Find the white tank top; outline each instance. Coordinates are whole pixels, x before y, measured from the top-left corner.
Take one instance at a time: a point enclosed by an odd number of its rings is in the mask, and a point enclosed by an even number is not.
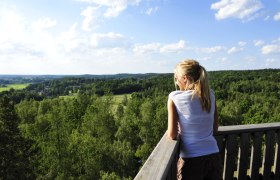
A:
[[[169,98],[173,100],[177,110],[179,118],[179,135],[181,140],[180,149],[180,157],[188,158],[191,157],[196,157],[210,154],[219,152],[216,140],[213,136],[214,110],[215,112],[215,96],[213,90],[210,91],[211,107],[210,113],[202,110],[202,107],[198,97],[195,96],[192,98],[194,90],[189,90],[187,91],[174,91],[169,94]]]

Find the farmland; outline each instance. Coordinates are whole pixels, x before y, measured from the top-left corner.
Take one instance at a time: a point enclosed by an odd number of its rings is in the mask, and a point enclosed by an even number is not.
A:
[[[11,89],[20,90],[25,88],[31,83],[26,83],[22,84],[13,84],[5,85],[5,87],[0,87],[0,92],[7,91],[9,91]]]

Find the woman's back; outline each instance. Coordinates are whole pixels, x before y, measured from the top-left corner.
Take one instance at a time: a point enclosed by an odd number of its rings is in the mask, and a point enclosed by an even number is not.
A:
[[[219,151],[217,146],[216,141],[213,136],[213,128],[215,105],[215,97],[213,91],[210,92],[211,106],[210,113],[202,109],[201,104],[199,98],[192,94],[195,92],[192,90],[185,91],[174,91],[170,93],[169,98],[173,100],[178,114],[179,126],[179,133],[181,141],[181,146],[180,157],[196,157],[218,152]]]

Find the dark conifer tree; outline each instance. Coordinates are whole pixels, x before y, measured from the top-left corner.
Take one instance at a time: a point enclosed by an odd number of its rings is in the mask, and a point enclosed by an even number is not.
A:
[[[31,146],[31,142],[26,140],[22,137],[18,128],[19,120],[15,112],[14,105],[12,101],[6,96],[0,98],[0,179],[35,179],[30,163],[30,159],[32,158]]]

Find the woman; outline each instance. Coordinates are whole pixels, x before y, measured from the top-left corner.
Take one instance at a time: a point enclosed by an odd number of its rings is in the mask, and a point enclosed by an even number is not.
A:
[[[208,179],[217,180],[222,179],[222,171],[217,143],[213,136],[213,132],[216,132],[218,128],[218,118],[214,93],[209,86],[207,72],[196,60],[185,60],[177,65],[174,74],[174,78],[175,86],[180,88],[180,90],[171,92],[168,99],[168,128],[167,132],[169,137],[173,139],[180,138],[180,157],[178,161],[178,172],[177,179],[198,180]]]

